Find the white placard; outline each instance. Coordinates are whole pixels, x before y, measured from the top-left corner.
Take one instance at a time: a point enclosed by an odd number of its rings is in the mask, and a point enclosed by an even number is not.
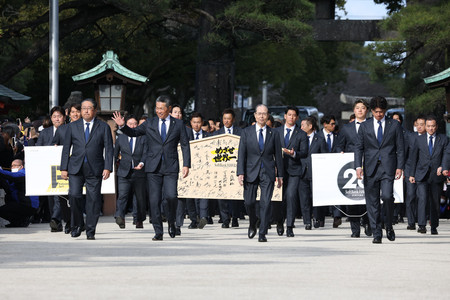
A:
[[[321,154],[311,154],[312,164],[312,179],[313,201],[313,206],[342,205],[348,205],[365,204],[365,200],[363,180],[358,180],[356,176],[356,171],[354,167],[354,153],[325,153]],[[403,203],[403,179],[394,180],[394,193],[395,203]]]
[[[69,182],[61,178],[60,166],[62,150],[63,146],[30,146],[25,148],[26,196],[32,196],[55,195],[68,195]],[[112,172],[107,180],[102,181],[101,192],[103,194],[115,194],[115,188],[114,173]],[[83,188],[83,193],[85,193],[85,188]]]

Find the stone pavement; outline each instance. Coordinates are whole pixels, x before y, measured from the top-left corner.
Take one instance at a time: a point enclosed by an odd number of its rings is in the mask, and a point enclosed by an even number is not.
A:
[[[151,241],[153,230],[147,222],[144,229],[137,230],[127,221],[127,228],[120,230],[112,217],[101,217],[98,227],[95,241],[87,241],[85,234],[75,239],[63,233],[51,233],[48,224],[31,224],[29,228],[0,228],[0,299],[231,299],[426,299],[448,299],[450,295],[450,220],[441,220],[438,236],[425,235],[406,230],[406,224],[395,225],[397,239],[393,243],[384,238],[382,245],[374,245],[370,237],[350,238],[349,223],[344,222],[337,230],[332,228],[332,221],[328,218],[324,228],[305,231],[297,219],[294,238],[278,237],[274,228],[269,231],[267,243],[258,243],[257,238],[247,239],[247,221],[240,221],[240,228],[221,229],[220,224],[208,225],[202,230],[182,228],[182,235],[172,240],[166,233],[162,242]]]

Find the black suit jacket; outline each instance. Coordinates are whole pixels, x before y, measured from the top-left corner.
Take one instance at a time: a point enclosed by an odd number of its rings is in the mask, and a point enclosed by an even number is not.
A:
[[[54,127],[52,126],[46,128],[40,132],[38,139],[36,143],[36,146],[47,146],[54,145],[53,143],[52,145],[53,136],[54,138],[53,131]]]
[[[233,130],[232,134],[234,135],[241,136],[242,132],[242,129],[240,127],[233,125]],[[223,127],[219,129],[220,130],[214,132],[215,135],[224,134],[225,134],[225,126],[223,126]]]
[[[394,176],[396,169],[404,169],[404,140],[402,127],[398,121],[392,119],[386,118],[385,121],[386,122],[381,145],[378,145],[378,141],[375,134],[373,118],[370,118],[361,124],[358,133],[358,139],[355,151],[355,168],[364,167],[364,174],[368,176],[372,176],[377,166],[379,159],[381,162],[380,166],[388,176]]]
[[[416,137],[412,152],[410,159],[411,165],[411,176],[414,176],[416,181],[422,181],[430,179],[433,182],[441,182],[445,179],[444,176],[437,176],[436,172],[438,168],[443,166],[443,158],[447,150],[448,138],[442,134],[437,134],[434,143],[432,155],[429,154],[428,141],[428,134],[423,134]]]
[[[164,143],[162,140],[159,129],[159,117],[155,117],[151,119],[147,119],[144,123],[137,127],[132,129],[125,125],[121,130],[125,134],[129,136],[137,136],[146,135],[148,147],[147,157],[145,163],[145,172],[155,172],[162,159],[163,154],[164,156],[166,169],[165,172],[172,173],[179,173],[178,147],[178,143],[180,143],[183,157],[183,167],[191,167],[189,141],[187,135],[185,126],[182,121],[172,117],[170,117],[170,125]]]
[[[189,141],[195,140],[194,133],[193,134],[193,129],[188,127],[186,127],[186,131],[188,136]],[[205,138],[211,136],[213,135],[209,133],[202,130],[202,138]]]
[[[356,130],[356,125],[355,121],[350,123],[346,124],[340,129],[338,137],[336,143],[335,141],[336,147],[336,152],[340,153],[341,152],[354,152],[356,147],[358,136],[358,134]]]
[[[302,169],[302,175],[304,179],[312,180],[312,169],[311,154],[320,153],[329,153],[328,151],[328,147],[323,137],[319,136],[317,135],[319,134],[314,134],[311,144],[309,146],[308,152],[308,156],[305,158],[301,159]],[[307,136],[307,140],[309,144],[309,140]]]
[[[117,172],[117,176],[124,177],[128,176],[129,173],[132,168],[132,160],[135,168],[141,162],[145,163],[146,155],[148,150],[145,136],[137,137],[135,143],[133,153],[131,151],[129,143],[128,136],[122,134],[117,137],[115,145],[114,152],[115,161],[117,161],[120,153],[121,158]],[[138,176],[145,176],[144,168],[140,170],[134,170]]]
[[[62,145],[64,144],[64,140],[66,136],[67,128],[68,124],[63,124],[57,128],[56,132],[51,143],[53,145]]]
[[[295,153],[295,157],[284,153],[282,153],[283,157],[284,168],[284,172],[292,176],[301,176],[303,171],[302,166],[301,159],[308,157],[308,150],[309,146],[308,143],[308,139],[306,133],[297,126],[295,128],[291,135],[288,146],[285,147],[284,142],[284,135],[285,125],[274,129],[278,133],[282,147],[288,149],[294,149]]]
[[[87,143],[85,140],[85,136],[83,119],[81,117],[80,119],[67,125],[66,138],[64,139],[64,143],[61,160],[61,171],[68,171],[69,174],[77,174],[80,170],[86,156],[91,170],[95,176],[102,176],[103,171],[104,169],[112,171],[113,159],[113,150],[112,135],[110,127],[104,122],[95,117],[95,119]],[[73,152],[70,154],[71,147]]]
[[[238,152],[237,175],[245,175],[245,182],[254,182],[258,177],[261,167],[262,162],[271,181],[275,181],[275,177],[283,177],[284,168],[283,167],[282,154],[280,139],[277,132],[266,126],[266,131],[267,129],[263,152],[260,152],[256,131],[256,126],[254,125],[243,129],[241,137]]]
[[[405,149],[405,164],[404,175],[407,179],[408,181],[410,176],[414,176],[411,172],[411,159],[413,147],[415,143],[416,139],[419,135],[417,132],[410,132],[406,131],[405,133],[404,131]]]
[[[331,151],[328,151],[327,137],[324,135],[323,130],[319,130],[316,134],[318,136],[324,139],[327,151],[327,152],[332,153],[336,153],[337,151],[337,145],[338,135],[334,133],[330,133],[333,135],[333,139]]]

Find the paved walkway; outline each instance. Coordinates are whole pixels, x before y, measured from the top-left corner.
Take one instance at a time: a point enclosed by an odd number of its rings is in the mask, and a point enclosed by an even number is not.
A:
[[[450,221],[442,219],[438,237],[406,230],[406,224],[395,225],[397,240],[391,243],[385,238],[382,245],[373,245],[370,238],[350,239],[349,223],[344,223],[337,229],[331,228],[331,220],[327,219],[326,227],[306,232],[297,220],[294,238],[278,237],[274,228],[268,232],[268,243],[258,243],[256,238],[249,240],[247,236],[248,221],[240,221],[241,228],[220,229],[220,224],[208,225],[202,230],[182,229],[182,236],[171,239],[166,233],[162,242],[152,242],[153,230],[147,222],[140,231],[127,223],[126,229],[120,230],[112,217],[101,217],[95,241],[88,241],[84,234],[79,238],[74,239],[63,233],[51,233],[47,224],[31,224],[29,228],[0,228],[0,299],[221,299],[401,299],[448,299],[450,295]]]

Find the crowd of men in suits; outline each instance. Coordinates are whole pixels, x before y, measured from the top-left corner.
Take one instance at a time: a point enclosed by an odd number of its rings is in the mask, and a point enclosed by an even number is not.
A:
[[[237,227],[244,211],[249,217],[248,238],[252,239],[258,233],[258,242],[266,242],[268,230],[273,223],[279,236],[294,237],[295,220],[300,211],[305,231],[325,226],[325,215],[332,214],[334,229],[340,226],[343,217],[348,216],[352,238],[359,238],[362,227],[366,236],[373,236],[373,244],[382,243],[383,228],[389,241],[395,241],[394,225],[402,208],[394,204],[393,188],[394,180],[405,180],[405,206],[408,223],[407,230],[416,230],[416,222],[420,233],[425,234],[428,218],[432,235],[438,235],[440,195],[448,174],[450,154],[447,137],[437,133],[437,122],[434,116],[419,116],[415,121],[415,132],[408,132],[401,126],[402,117],[399,113],[392,118],[386,117],[387,101],[382,97],[375,97],[369,102],[358,100],[353,104],[354,120],[336,130],[336,118],[329,114],[320,119],[323,128],[318,127],[318,120],[312,116],[300,121],[298,109],[294,106],[286,106],[283,124],[271,120],[268,108],[260,103],[255,110],[255,123],[249,126],[236,126],[234,110],[228,108],[222,112],[221,127],[215,129],[215,120],[205,120],[197,111],[191,114],[188,126],[182,121],[183,112],[180,106],[173,104],[169,96],[161,96],[156,100],[155,117],[139,119],[130,115],[125,118],[117,111],[112,118],[118,127],[115,140],[110,127],[97,117],[97,103],[90,98],[69,107],[70,123],[64,124],[66,112],[61,107],[54,107],[49,114],[53,125],[40,132],[36,146],[63,145],[60,170],[62,178],[69,181],[69,203],[65,198],[57,196],[48,197],[51,213],[50,227],[52,232],[63,232],[63,220],[66,224],[64,231],[75,239],[85,230],[87,239],[95,240],[96,227],[102,206],[101,186],[113,170],[113,161],[117,163],[116,171],[118,184],[115,219],[118,226],[125,229],[128,199],[133,195],[133,223],[141,229],[148,213],[154,230],[154,241],[163,241],[163,221],[167,220],[169,237],[173,238],[181,233],[186,214],[190,220],[189,229],[202,228],[211,223],[217,203],[223,228]],[[244,206],[241,201],[177,198],[177,184],[180,170],[177,148],[180,144],[183,158],[182,177],[188,176],[191,165],[189,142],[218,134],[232,134],[240,136],[237,167],[238,181],[244,190]],[[311,153],[341,153],[354,152],[357,177],[364,182],[366,205],[354,205],[330,207],[313,207]],[[274,189],[283,187],[283,201],[271,202]],[[261,189],[260,200],[256,201],[257,188]],[[373,118],[365,119],[370,109]],[[81,193],[86,186],[86,197]]]

